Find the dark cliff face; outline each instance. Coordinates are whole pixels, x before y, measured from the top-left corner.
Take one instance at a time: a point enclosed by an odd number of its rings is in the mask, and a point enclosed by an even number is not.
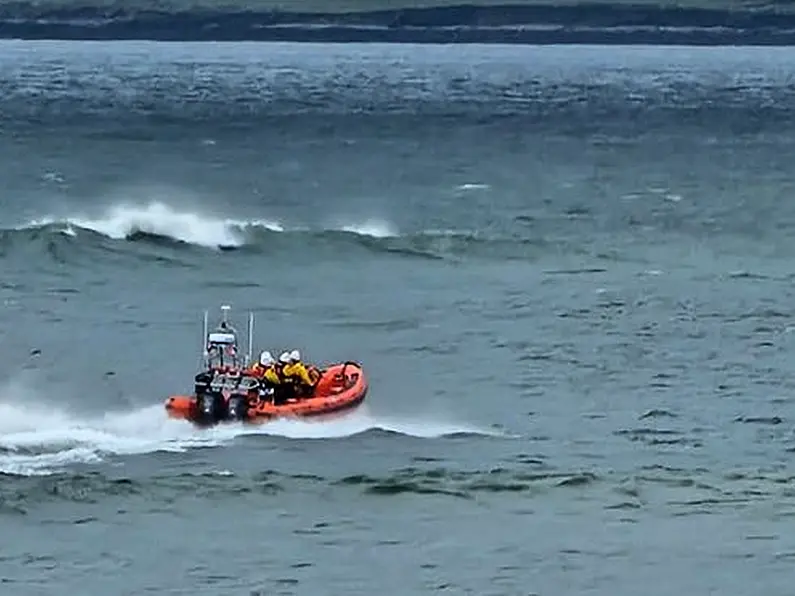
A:
[[[57,6],[23,2],[0,4],[0,37],[36,39],[126,39],[225,41],[261,40],[266,41],[386,42],[485,43],[613,43],[734,44],[789,45],[795,43],[795,10],[789,15],[782,5],[771,5],[762,9],[723,10],[711,8],[663,8],[622,3],[588,3],[566,6],[543,5],[459,6],[400,9],[350,13],[329,12],[324,13],[265,11],[217,11],[207,8],[183,10],[176,6],[159,10],[127,8],[121,3],[108,6]]]

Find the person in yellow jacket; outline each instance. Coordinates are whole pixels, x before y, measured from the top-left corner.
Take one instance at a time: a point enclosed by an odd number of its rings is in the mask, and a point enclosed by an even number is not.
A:
[[[276,362],[269,351],[263,351],[260,356],[259,361],[251,367],[250,374],[258,378],[267,380],[271,382],[277,383],[279,380],[275,373],[274,368]]]
[[[295,383],[297,387],[299,395],[307,396],[311,394],[315,384],[315,380],[310,375],[306,367],[301,360],[301,356],[299,350],[292,350],[289,354],[285,353],[281,357],[287,356],[287,362],[282,371],[283,375],[286,379]]]
[[[279,379],[279,384],[275,390],[275,397],[274,404],[281,405],[296,397],[297,391],[297,385],[294,378],[286,374],[286,370],[290,363],[290,353],[286,351],[279,356],[278,361],[274,363],[274,374],[278,375]]]
[[[278,368],[280,368],[279,363],[277,363],[269,351],[263,351],[260,356],[259,362],[252,367],[250,373],[261,381],[265,385],[267,389],[272,389],[275,393],[282,381]]]

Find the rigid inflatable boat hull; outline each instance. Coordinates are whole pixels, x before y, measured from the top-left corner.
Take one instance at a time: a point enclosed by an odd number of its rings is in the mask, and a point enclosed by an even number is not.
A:
[[[250,400],[244,395],[231,393],[227,394],[177,395],[169,397],[164,404],[170,418],[189,420],[200,425],[209,425],[225,422],[265,423],[277,418],[300,418],[321,421],[343,416],[361,405],[367,396],[368,382],[360,364],[353,362],[347,362],[330,366],[321,372],[321,377],[316,385],[312,396],[290,400],[286,403],[277,405],[260,400]]]

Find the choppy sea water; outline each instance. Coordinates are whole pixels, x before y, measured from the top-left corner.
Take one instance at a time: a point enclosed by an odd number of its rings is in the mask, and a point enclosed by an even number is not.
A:
[[[0,229],[0,473],[0,582],[12,594],[366,594],[385,589],[394,594],[672,594],[788,594],[795,543],[785,528],[793,514],[792,357],[793,157],[795,100],[790,49],[103,43],[4,42],[0,51]],[[372,384],[365,407],[343,420],[326,424],[283,421],[255,429],[230,426],[202,432],[164,417],[162,399],[190,388],[201,345],[201,311],[231,303],[243,328],[248,310],[256,314],[257,350],[298,348],[312,361],[359,360]]]

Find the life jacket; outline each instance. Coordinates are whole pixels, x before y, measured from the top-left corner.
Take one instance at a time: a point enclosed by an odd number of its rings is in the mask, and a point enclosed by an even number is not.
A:
[[[282,375],[280,375],[276,365],[271,365],[264,368],[262,374],[262,378],[266,380],[272,384],[280,384],[282,381]]]
[[[294,362],[285,366],[284,371],[284,375],[294,381],[302,384],[313,385],[313,381],[308,372],[305,366],[302,362]]]

